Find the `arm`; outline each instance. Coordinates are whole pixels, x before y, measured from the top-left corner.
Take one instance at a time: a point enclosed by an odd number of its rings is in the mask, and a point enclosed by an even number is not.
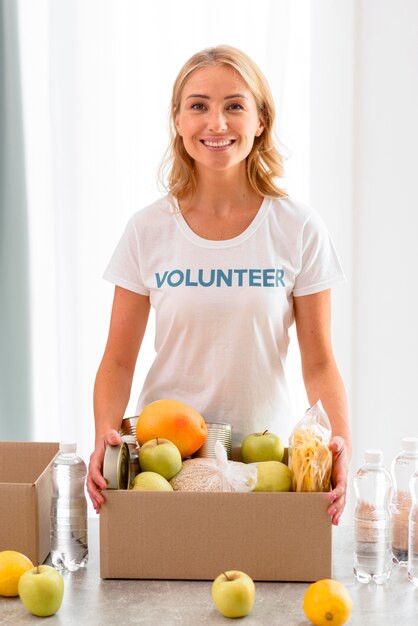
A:
[[[297,334],[301,357],[303,378],[309,402],[311,406],[320,399],[330,420],[333,435],[330,443],[333,459],[332,481],[333,489],[329,494],[330,504],[328,511],[334,524],[338,524],[345,505],[349,459],[351,455],[351,439],[348,418],[348,405],[345,389],[334,358],[331,337],[331,320],[330,289],[314,294],[294,298],[294,308]]]
[[[149,298],[116,286],[114,297],[109,332],[105,351],[96,376],[94,391],[95,436],[95,448],[90,458],[89,471],[87,479],[87,489],[97,513],[104,500],[101,490],[106,488],[106,483],[102,475],[102,471],[105,448],[108,443],[115,444],[121,442],[118,432],[130,396],[131,386],[138,354],[146,328],[150,307]]]

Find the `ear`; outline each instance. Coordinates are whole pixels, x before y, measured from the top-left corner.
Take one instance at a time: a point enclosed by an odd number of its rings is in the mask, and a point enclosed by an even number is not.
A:
[[[260,117],[258,126],[256,130],[255,136],[258,137],[263,133],[265,126],[265,125],[262,119]]]
[[[179,116],[178,111],[177,113],[175,108],[174,111],[174,119],[175,127],[179,136],[182,136],[180,123],[179,122]]]

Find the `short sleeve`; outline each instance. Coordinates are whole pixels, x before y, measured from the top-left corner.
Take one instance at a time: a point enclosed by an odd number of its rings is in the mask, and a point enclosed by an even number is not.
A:
[[[316,212],[312,212],[306,221],[303,228],[301,246],[300,269],[295,278],[293,293],[294,296],[301,296],[308,295],[325,290],[331,287],[336,283],[345,281],[345,276],[340,263],[336,250],[326,227],[322,219]]]
[[[123,234],[118,243],[103,275],[103,278],[119,286],[142,295],[149,295],[149,289],[145,286],[141,276],[140,259],[140,250],[133,216],[128,223]]]

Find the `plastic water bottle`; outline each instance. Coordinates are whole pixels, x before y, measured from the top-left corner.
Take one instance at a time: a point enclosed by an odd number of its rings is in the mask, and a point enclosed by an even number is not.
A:
[[[411,504],[410,481],[411,476],[418,468],[418,438],[409,437],[403,438],[401,444],[402,450],[394,459],[391,466],[391,472],[394,490],[392,496],[391,506],[392,526],[392,550],[394,562],[402,566],[406,566],[408,561],[408,541],[409,519]]]
[[[77,449],[77,443],[61,443],[59,447],[59,453],[54,459],[51,469],[53,488],[51,504],[51,552],[52,564],[56,569],[73,571],[85,566],[88,560],[87,513],[87,503],[84,490],[87,471],[86,464],[76,453]]]
[[[409,521],[409,531],[408,554],[408,578],[414,585],[418,587],[418,469],[412,476],[410,480],[410,491],[412,500]]]
[[[382,465],[382,450],[365,450],[365,463],[357,472],[354,479],[354,485],[357,503],[355,511],[354,532],[355,549],[354,560],[354,572],[359,582],[367,583],[372,580],[378,584],[382,584],[389,578],[392,565],[390,501],[392,489],[392,483],[390,474]]]

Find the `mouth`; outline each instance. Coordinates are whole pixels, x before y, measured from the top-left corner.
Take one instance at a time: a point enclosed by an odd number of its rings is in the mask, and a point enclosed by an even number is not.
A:
[[[215,151],[224,151],[229,149],[235,142],[235,140],[227,139],[204,139],[200,141],[204,146],[210,150]]]

